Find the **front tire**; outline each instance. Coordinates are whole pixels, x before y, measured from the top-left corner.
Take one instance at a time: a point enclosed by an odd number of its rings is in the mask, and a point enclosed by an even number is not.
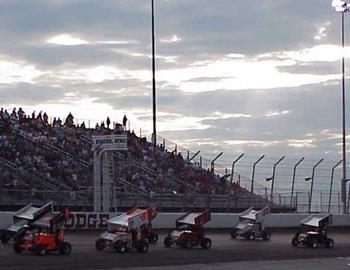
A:
[[[325,243],[325,247],[328,248],[333,248],[334,244],[334,240],[330,238],[328,238]]]
[[[6,233],[2,233],[1,236],[1,242],[4,244],[8,243],[10,241],[11,237],[10,235]]]
[[[105,243],[104,239],[98,239],[95,243],[95,247],[97,251],[101,251],[105,249]]]
[[[237,238],[237,234],[235,229],[232,229],[230,233],[232,239],[236,239]]]
[[[265,241],[269,241],[271,238],[271,233],[267,231],[264,231],[262,235],[262,239]]]
[[[173,242],[171,237],[170,236],[166,236],[168,237],[165,237],[164,242],[165,247],[169,248],[170,247],[172,246]]]
[[[293,237],[291,242],[293,247],[294,245],[295,247],[298,246],[299,241],[298,238],[299,237],[294,236],[296,237]]]

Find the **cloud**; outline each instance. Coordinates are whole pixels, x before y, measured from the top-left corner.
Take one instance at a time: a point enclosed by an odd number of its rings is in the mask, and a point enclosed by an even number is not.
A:
[[[71,35],[67,34],[62,34],[50,38],[46,41],[47,43],[59,45],[72,46],[89,44],[89,42],[76,37],[72,37]]]

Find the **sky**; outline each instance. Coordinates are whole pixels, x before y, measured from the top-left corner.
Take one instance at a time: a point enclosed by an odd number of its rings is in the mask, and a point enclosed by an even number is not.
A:
[[[341,81],[340,14],[335,13],[328,0],[297,1],[293,0],[216,0],[155,0],[157,71],[157,128],[159,135],[195,152],[199,150],[209,159],[224,151],[219,163],[228,164],[241,153],[245,153],[241,170],[250,167],[252,162],[262,154],[266,154],[266,166],[270,172],[272,164],[282,156],[286,156],[284,166],[290,167],[304,155],[309,163],[306,174],[320,158],[325,158],[324,169],[327,180],[330,168],[341,159]],[[0,86],[1,106],[9,109],[22,106],[27,113],[45,111],[50,115],[63,118],[71,111],[78,122],[85,121],[91,125],[109,116],[113,121],[121,122],[123,115],[127,114],[131,128],[137,133],[150,134],[152,129],[152,112],[150,0],[1,0],[0,5]],[[350,47],[346,47],[346,69],[350,68]],[[349,17],[345,19],[345,36],[350,37]]]

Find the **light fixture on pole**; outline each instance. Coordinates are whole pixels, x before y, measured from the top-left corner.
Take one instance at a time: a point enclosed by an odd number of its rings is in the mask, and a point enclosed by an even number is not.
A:
[[[342,44],[342,145],[343,167],[343,179],[347,179],[346,168],[346,137],[345,114],[345,66],[344,45],[345,41],[344,28],[344,13],[349,12],[350,8],[350,4],[346,2],[341,0],[332,0],[331,4],[333,8],[335,8],[336,13],[337,12],[341,12],[341,28],[342,38],[341,36]],[[342,185],[342,191],[341,189],[343,204],[343,213],[347,213],[346,189],[346,185]]]

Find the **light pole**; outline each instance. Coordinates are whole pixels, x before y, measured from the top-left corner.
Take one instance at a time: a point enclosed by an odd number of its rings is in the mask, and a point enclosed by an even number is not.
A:
[[[350,5],[344,1],[340,0],[332,0],[332,7],[334,7],[336,12],[341,12],[341,26],[342,38],[341,36],[342,44],[342,152],[343,160],[343,180],[341,187],[342,196],[343,204],[343,213],[347,213],[346,188],[346,183],[345,179],[347,179],[346,170],[346,137],[345,114],[345,65],[344,46],[345,42],[344,27],[344,13],[349,11]],[[350,193],[350,188],[349,191]]]
[[[223,153],[222,151],[221,153],[216,156],[211,162],[211,170],[214,174],[215,172],[215,161],[224,154]]]
[[[235,164],[244,156],[244,153],[243,153],[237,158],[235,158],[237,159],[233,161],[232,166],[231,172],[230,183],[232,185],[234,173]]]
[[[156,88],[155,69],[155,64],[156,66],[155,59],[155,39],[154,12],[154,0],[151,0],[151,14],[152,42],[152,92],[153,112],[153,130],[152,137],[153,145],[155,146],[157,145],[156,128]]]
[[[292,209],[293,200],[294,190],[295,182],[296,172],[297,166],[306,158],[302,157],[294,166],[293,171],[292,187],[291,191],[290,206],[290,212]]]
[[[312,171],[312,175],[311,177],[307,177],[306,176],[305,181],[309,181],[311,180],[310,194],[309,199],[309,213],[311,213],[311,207],[313,191],[314,180],[315,176],[315,171],[317,167],[318,167],[321,162],[323,162],[324,159],[322,158],[321,160],[316,163],[313,167]]]
[[[270,200],[270,206],[274,205],[273,204],[273,193],[274,189],[275,175],[277,165],[284,160],[285,156],[282,157],[274,164],[273,169],[272,177],[268,178],[266,178],[266,181],[272,181],[271,183]]]
[[[329,197],[328,209],[328,213],[330,213],[331,202],[332,196],[333,181],[334,177],[334,172],[337,167],[342,163],[342,160],[340,161],[332,167],[331,174],[330,190]]]
[[[252,173],[251,182],[251,189],[250,191],[252,195],[254,191],[254,184],[255,172],[255,168],[258,163],[266,156],[264,155],[262,155],[253,165]]]

